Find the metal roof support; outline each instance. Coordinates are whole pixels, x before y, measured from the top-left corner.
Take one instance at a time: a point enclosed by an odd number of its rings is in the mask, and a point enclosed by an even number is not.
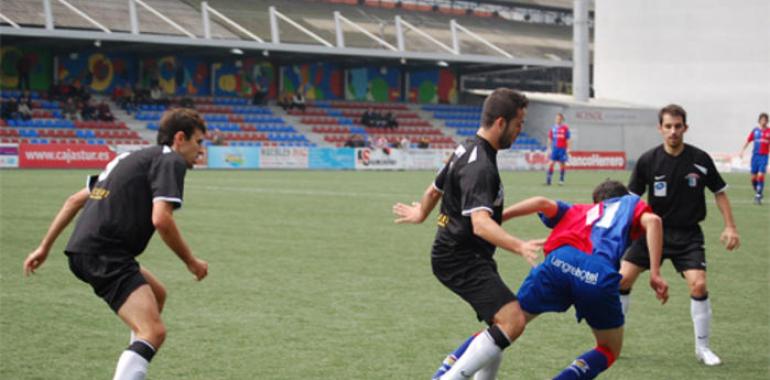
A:
[[[452,46],[455,52],[456,52],[461,55],[459,40],[459,38],[457,30],[457,23],[453,18],[450,22],[450,26],[452,38]]]
[[[458,29],[463,32],[504,56],[508,58],[514,58],[514,56],[495,45],[479,35],[462,26],[454,20],[451,20],[451,24],[454,28]],[[458,54],[459,52],[459,46],[458,48]]]
[[[400,15],[396,15],[395,17],[395,21],[396,33],[398,50],[400,51],[404,51],[405,47],[403,29],[401,22],[402,21]]]
[[[49,30],[53,30],[54,28],[54,22],[52,9],[51,5],[50,0],[43,0],[43,5],[45,17],[45,29]]]
[[[342,28],[341,15],[339,11],[334,11],[335,31],[337,47],[343,48],[345,47],[344,36],[344,32]]]
[[[316,34],[299,24],[290,18],[277,11],[274,6],[270,6],[271,22],[272,25],[272,18],[275,17],[280,18],[312,38],[319,42],[328,47],[333,47],[334,45],[330,43]],[[277,21],[275,24],[277,30]],[[274,38],[274,42],[276,42]]]
[[[141,6],[155,15],[159,18],[167,23],[184,34],[193,39],[197,38],[195,35],[155,9],[148,5],[142,0],[130,0]]]
[[[20,26],[13,21],[12,20],[1,13],[0,14],[0,19],[1,19],[15,28],[20,29]]]
[[[370,38],[377,42],[381,45],[389,49],[395,51],[399,50],[391,44],[384,40],[376,36],[362,27],[341,15],[339,12],[335,12],[335,20],[339,20],[351,26],[365,35]]]
[[[439,41],[425,32],[417,28],[411,24],[404,20],[399,17],[396,18],[396,22],[412,30],[445,50],[452,54],[458,55],[458,52],[448,46],[440,41]]]
[[[75,13],[88,21],[100,29],[101,29],[106,33],[112,33],[112,31],[103,25],[96,21],[85,13],[65,0],[58,0],[58,2],[65,6]]]
[[[203,26],[204,36],[205,39],[211,39],[210,20],[208,9],[209,9],[208,4],[205,0],[201,4],[201,13]]]
[[[210,13],[218,17],[228,24],[235,28],[237,30],[246,35],[252,39],[263,44],[264,40],[259,37],[243,27],[239,24],[224,15],[215,9],[211,7],[205,1],[200,4],[202,4],[202,8],[206,14]],[[205,38],[211,38],[210,33],[210,29],[209,20],[205,18],[204,25],[204,29],[208,26],[208,36]]]
[[[138,18],[136,7],[136,3],[132,0],[128,0],[129,10],[130,25],[131,29],[131,34],[137,35],[140,34]]]
[[[280,44],[280,31],[278,25],[277,12],[274,6],[269,6],[269,17],[271,32],[271,39],[274,44]]]
[[[589,39],[588,16],[588,1],[584,0],[574,0],[573,44],[573,74],[572,89],[575,100],[582,101],[588,101],[590,96],[589,56]]]

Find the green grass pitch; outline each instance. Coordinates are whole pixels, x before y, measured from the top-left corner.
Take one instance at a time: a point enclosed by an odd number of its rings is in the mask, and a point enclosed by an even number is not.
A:
[[[428,379],[448,351],[481,327],[470,308],[432,277],[428,255],[435,231],[435,212],[423,226],[394,225],[390,207],[395,201],[416,201],[433,178],[432,172],[383,172],[195,171],[188,173],[184,207],[175,216],[195,254],[210,262],[209,277],[197,284],[181,262],[155,237],[139,261],[165,282],[169,295],[164,315],[169,337],[150,367],[150,379]],[[84,184],[85,171],[0,171],[0,379],[110,379],[119,354],[128,344],[129,330],[91,290],[70,273],[62,250],[72,227],[63,233],[44,266],[32,278],[22,278],[22,260],[38,243],[64,199]],[[616,379],[770,379],[770,250],[770,205],[752,206],[748,175],[725,175],[742,242],[740,250],[727,253],[718,242],[723,220],[709,195],[709,215],[703,226],[706,237],[710,290],[714,315],[712,346],[725,363],[717,368],[705,368],[694,359],[692,329],[686,285],[667,262],[663,272],[670,285],[671,298],[666,306],[659,306],[643,275],[634,290],[622,356],[603,378]],[[543,379],[553,376],[594,343],[587,325],[576,323],[572,312],[540,316],[505,354],[500,379]],[[626,182],[628,172],[569,172],[566,187],[545,187],[542,172],[503,172],[507,204],[538,194],[574,202],[588,202],[593,186],[608,176]],[[528,271],[525,261],[503,250],[496,254],[504,280],[516,290]],[[504,227],[517,236],[528,238],[546,237],[547,231],[534,216],[509,222]]]

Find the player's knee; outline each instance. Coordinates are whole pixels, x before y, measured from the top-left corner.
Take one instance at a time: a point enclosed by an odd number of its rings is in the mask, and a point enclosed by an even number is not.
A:
[[[634,283],[634,279],[630,276],[623,276],[620,281],[620,288],[621,294],[629,294],[631,291],[632,287]]]
[[[524,330],[526,325],[526,321],[525,316],[520,312],[515,313],[510,313],[503,318],[496,319],[495,323],[500,326],[501,330],[503,330],[511,342],[515,340],[522,334]]]
[[[691,282],[690,287],[690,292],[692,297],[701,298],[707,295],[708,291],[707,292],[706,279],[698,279]]]
[[[148,340],[153,346],[157,349],[162,345],[165,340],[167,333],[166,328],[162,321],[158,320],[159,321],[154,321],[140,328],[137,335]]]

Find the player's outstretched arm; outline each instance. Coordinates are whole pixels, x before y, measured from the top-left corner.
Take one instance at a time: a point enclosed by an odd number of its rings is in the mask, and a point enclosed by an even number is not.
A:
[[[715,194],[715,200],[723,218],[725,227],[720,237],[720,240],[727,250],[730,251],[739,248],[740,244],[740,238],[736,227],[729,200],[725,191],[723,191]]]
[[[442,193],[436,189],[432,183],[425,191],[420,202],[413,202],[410,206],[402,203],[397,203],[392,207],[393,212],[397,217],[394,222],[398,224],[406,223],[415,224],[420,224],[428,217],[440,199],[441,199]]]
[[[522,256],[530,265],[534,267],[540,250],[546,240],[535,240],[525,241],[512,236],[493,220],[489,212],[485,210],[480,210],[471,213],[471,220],[473,227],[473,233],[488,242],[496,246]]]
[[[208,262],[198,259],[193,255],[189,247],[182,237],[173,217],[173,204],[163,201],[158,201],[153,203],[152,218],[152,223],[161,236],[166,245],[185,263],[188,269],[195,277],[199,281],[206,277],[208,268]]]
[[[747,141],[741,149],[739,153],[738,157],[743,157],[744,153],[746,149],[749,145],[752,142],[750,141],[751,140]]]
[[[662,277],[660,271],[660,266],[662,254],[663,238],[662,219],[652,212],[647,212],[642,215],[640,222],[646,232],[647,244],[649,248],[650,274],[650,285],[656,293],[656,297],[664,305],[668,298],[668,286],[666,282]]]
[[[50,225],[48,230],[38,247],[28,255],[23,264],[24,272],[26,276],[32,273],[43,264],[47,257],[53,244],[61,233],[69,224],[86,202],[90,193],[88,189],[84,188],[68,197]]]
[[[506,208],[503,212],[502,220],[506,221],[512,218],[522,216],[529,215],[538,212],[542,212],[546,217],[551,218],[557,214],[558,210],[557,202],[541,196],[536,197],[528,198]]]

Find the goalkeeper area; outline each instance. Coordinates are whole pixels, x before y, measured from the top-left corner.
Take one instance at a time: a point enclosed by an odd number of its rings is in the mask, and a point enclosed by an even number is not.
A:
[[[138,260],[166,284],[169,296],[163,313],[169,337],[151,366],[152,379],[428,379],[444,357],[473,331],[485,327],[474,319],[470,307],[435,280],[430,268],[430,250],[434,237],[436,212],[421,226],[395,225],[390,207],[396,202],[415,202],[434,178],[434,172],[292,171],[189,171],[183,206],[174,216],[195,255],[209,262],[209,277],[198,284],[157,236]],[[22,261],[34,249],[66,197],[82,187],[90,171],[3,170],[0,179],[0,379],[110,379],[122,349],[129,341],[129,330],[90,289],[71,274],[63,250],[74,223],[61,235],[45,264],[31,278],[23,278]],[[737,251],[727,253],[718,240],[724,225],[711,195],[707,195],[708,215],[702,226],[706,240],[709,289],[714,311],[711,344],[725,364],[709,369],[694,359],[690,303],[686,283],[666,261],[662,272],[670,287],[670,301],[661,307],[647,283],[648,275],[643,274],[634,288],[622,355],[603,377],[610,379],[768,379],[770,367],[770,280],[770,207],[753,205],[748,175],[724,173],[742,245]],[[499,379],[544,379],[559,371],[594,342],[586,323],[576,324],[572,308],[567,313],[542,315],[530,324],[521,338],[505,352]],[[507,205],[534,195],[588,204],[593,187],[607,177],[628,183],[628,171],[569,171],[566,186],[544,186],[543,172],[501,172]],[[499,249],[495,257],[505,282],[516,291],[529,270],[526,260]],[[543,238],[549,233],[536,216],[511,220],[503,227],[519,238]]]

